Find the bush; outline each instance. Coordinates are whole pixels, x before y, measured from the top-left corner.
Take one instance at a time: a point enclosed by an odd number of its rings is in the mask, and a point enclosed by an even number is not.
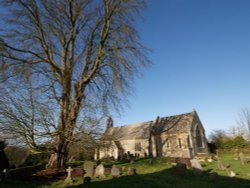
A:
[[[233,139],[230,139],[225,141],[221,143],[219,148],[222,149],[227,149],[240,148],[244,148],[247,144],[246,140],[241,136],[238,136]]]
[[[240,148],[244,148],[247,144],[247,142],[242,136],[239,136],[235,137],[233,141],[234,143],[234,147]]]
[[[13,166],[18,167],[24,163],[30,152],[28,148],[21,147],[15,146],[10,146],[6,148],[5,151],[7,157],[11,166]]]
[[[40,164],[44,164],[48,162],[49,155],[48,153],[44,153],[40,152],[38,153],[30,153],[27,157],[25,161],[22,165],[23,166],[32,166]]]

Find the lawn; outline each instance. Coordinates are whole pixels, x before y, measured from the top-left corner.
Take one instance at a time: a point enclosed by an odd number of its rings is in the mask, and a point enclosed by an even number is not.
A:
[[[204,172],[200,175],[195,175],[192,170],[188,170],[179,172],[173,165],[163,158],[155,160],[151,164],[150,159],[139,160],[134,164],[123,163],[125,164],[117,164],[119,167],[126,166],[126,167],[130,166],[137,169],[137,175],[129,176],[122,176],[119,178],[112,179],[112,177],[108,176],[104,179],[93,178],[92,183],[88,185],[82,185],[83,182],[81,178],[76,178],[72,185],[66,185],[62,180],[58,181],[50,182],[32,182],[8,181],[4,183],[0,183],[0,187],[8,188],[9,187],[18,187],[22,188],[27,187],[33,188],[37,187],[44,188],[49,188],[53,187],[58,188],[62,187],[75,188],[85,187],[92,188],[165,188],[163,187],[184,188],[190,187],[195,188],[237,188],[250,187],[250,176],[247,175],[250,173],[250,163],[244,165],[239,161],[234,160],[233,154],[225,154],[220,156],[220,160],[226,165],[230,164],[230,168],[237,173],[236,177],[232,178],[227,175],[226,171],[220,170],[218,169],[216,160],[211,163],[202,162]],[[213,178],[209,175],[213,172],[219,173],[217,177]]]

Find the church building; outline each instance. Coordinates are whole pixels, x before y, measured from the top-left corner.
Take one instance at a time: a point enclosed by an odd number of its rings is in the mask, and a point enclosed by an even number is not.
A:
[[[150,156],[155,157],[164,156],[162,157],[181,158],[192,158],[199,154],[208,154],[208,149],[207,140],[205,135],[205,131],[203,126],[196,111],[193,112],[177,115],[165,117],[158,117],[154,120],[141,123],[114,127],[111,117],[107,121],[107,126],[102,138],[103,145],[98,148],[95,155],[95,159],[100,159],[110,157],[117,159],[125,154],[131,154],[142,157]]]

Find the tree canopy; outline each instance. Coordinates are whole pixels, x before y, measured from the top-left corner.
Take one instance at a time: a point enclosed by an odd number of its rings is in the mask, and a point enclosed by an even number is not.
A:
[[[27,74],[32,82],[32,87],[39,92],[39,101],[52,107],[56,122],[54,130],[54,149],[53,160],[49,164],[53,167],[59,167],[63,164],[68,151],[68,146],[78,125],[78,120],[85,117],[92,109],[98,112],[92,113],[92,117],[101,112],[105,115],[110,115],[110,109],[120,110],[131,91],[133,81],[136,75],[140,74],[144,67],[148,66],[150,62],[147,57],[148,50],[140,43],[138,32],[135,27],[135,22],[145,4],[144,0],[99,0],[95,1],[87,0],[6,0],[2,4],[7,9],[7,14],[3,20],[5,21],[5,26],[0,32],[0,56],[3,88],[9,92],[14,88],[19,88],[25,77]],[[40,108],[38,105],[34,106],[34,108]],[[14,96],[19,94],[15,91]]]

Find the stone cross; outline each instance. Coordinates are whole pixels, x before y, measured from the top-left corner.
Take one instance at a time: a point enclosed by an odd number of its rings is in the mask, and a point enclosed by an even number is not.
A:
[[[69,183],[70,183],[74,182],[72,181],[71,172],[74,170],[69,166],[67,170],[66,168],[66,170],[68,174],[66,179],[64,180]]]

